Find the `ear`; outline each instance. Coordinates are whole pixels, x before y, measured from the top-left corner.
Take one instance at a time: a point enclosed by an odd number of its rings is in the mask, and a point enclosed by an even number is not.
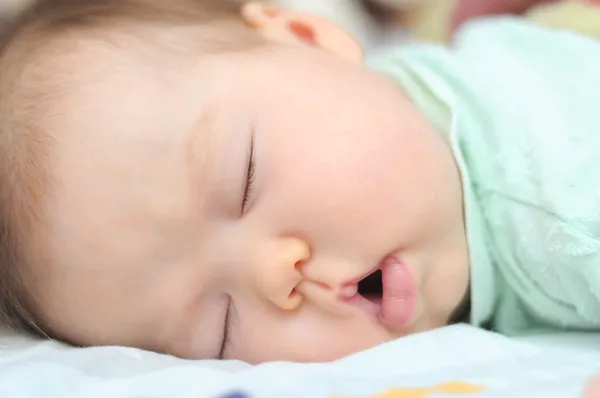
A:
[[[257,2],[248,2],[243,5],[241,13],[244,21],[266,39],[275,42],[308,46],[319,48],[353,62],[363,62],[363,51],[357,40],[340,27],[326,19],[308,13],[298,12],[283,8],[265,5]]]

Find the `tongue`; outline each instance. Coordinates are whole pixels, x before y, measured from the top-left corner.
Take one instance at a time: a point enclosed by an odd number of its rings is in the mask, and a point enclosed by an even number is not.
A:
[[[413,276],[409,269],[395,257],[389,257],[384,260],[382,268],[382,295],[381,304],[380,321],[385,325],[392,328],[402,328],[408,326],[414,316],[417,301],[416,298],[417,293],[416,286]]]

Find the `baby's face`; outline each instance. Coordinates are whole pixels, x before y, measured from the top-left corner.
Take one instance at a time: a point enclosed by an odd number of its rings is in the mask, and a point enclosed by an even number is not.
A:
[[[57,336],[84,345],[121,345],[138,347],[189,358],[233,358],[255,363],[270,360],[320,361],[334,359],[404,335],[444,325],[464,297],[468,282],[468,267],[459,176],[447,146],[391,82],[363,68],[320,51],[282,46],[251,54],[206,57],[185,64],[164,58],[138,59],[133,55],[106,53],[90,68],[88,79],[64,102],[70,111],[55,121],[56,150],[52,155],[56,180],[55,193],[47,205],[51,264],[41,270],[36,296],[47,324]],[[356,294],[357,282],[381,268],[384,280]]]

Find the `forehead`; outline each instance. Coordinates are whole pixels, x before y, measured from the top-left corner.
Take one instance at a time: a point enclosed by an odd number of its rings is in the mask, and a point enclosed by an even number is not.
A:
[[[211,109],[206,91],[196,89],[204,83],[199,75],[183,67],[171,71],[171,65],[159,62],[148,63],[139,57],[102,50],[94,57],[84,54],[75,77],[65,82],[67,93],[61,101],[59,114],[47,125],[56,143],[51,160],[56,186],[46,212],[55,245],[55,263],[69,264],[75,259],[85,258],[87,263],[96,258],[106,261],[124,261],[123,254],[136,256],[152,247],[158,250],[160,246],[147,243],[159,239],[160,231],[147,225],[150,221],[161,226],[163,232],[175,228],[196,198],[190,191],[189,181],[193,173],[201,173],[210,153]]]

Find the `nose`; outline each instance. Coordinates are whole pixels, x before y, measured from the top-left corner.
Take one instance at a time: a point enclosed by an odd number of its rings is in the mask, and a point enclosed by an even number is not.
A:
[[[278,307],[284,310],[291,310],[295,309],[301,305],[303,298],[296,288],[303,278],[299,268],[311,259],[311,250],[309,244],[302,239],[293,237],[284,237],[275,241],[272,246],[267,249],[256,274],[258,288],[267,299]]]

